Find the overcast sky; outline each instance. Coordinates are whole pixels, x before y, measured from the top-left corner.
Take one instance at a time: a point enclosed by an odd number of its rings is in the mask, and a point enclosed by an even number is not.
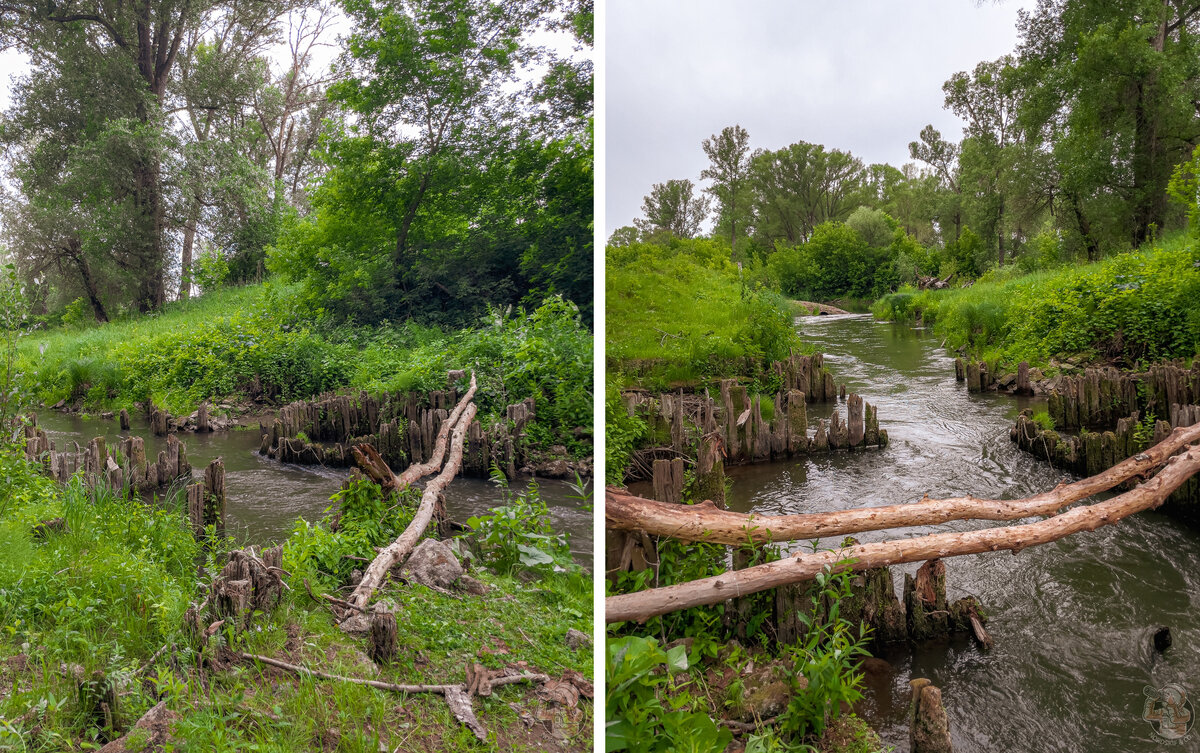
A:
[[[684,177],[696,182],[707,163],[700,141],[735,123],[749,131],[751,148],[775,149],[801,140],[850,151],[866,163],[887,162],[898,167],[909,161],[907,146],[929,122],[954,141],[961,137],[962,121],[943,109],[942,83],[954,73],[1014,51],[1017,40],[1015,25],[1018,9],[1033,7],[1031,1],[977,4],[971,0],[850,1],[833,3],[754,0],[736,3],[721,0],[608,0],[604,65],[606,69],[606,235],[641,215],[641,201],[653,184]]]

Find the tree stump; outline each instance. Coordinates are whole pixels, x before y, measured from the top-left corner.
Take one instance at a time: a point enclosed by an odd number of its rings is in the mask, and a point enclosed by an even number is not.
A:
[[[395,657],[397,650],[397,622],[393,612],[382,610],[375,610],[372,615],[368,635],[368,654],[375,663],[381,665],[390,663]]]
[[[209,422],[209,418],[207,402],[202,402],[197,411],[197,421],[196,432],[205,432],[212,431]]]
[[[212,461],[206,469],[204,475],[205,503],[204,520],[206,524],[216,525],[217,535],[223,537],[225,533],[225,518],[226,504],[225,481],[225,468],[221,457]]]
[[[200,540],[204,535],[206,526],[205,517],[205,486],[203,482],[199,481],[187,486],[187,502],[188,518],[195,538]]]
[[[940,690],[932,685],[928,679],[918,678],[909,682],[912,689],[912,700],[910,708],[910,753],[952,753],[947,716],[942,703]]]
[[[863,397],[852,393],[848,398],[847,404],[848,420],[848,447],[855,448],[863,444],[865,437],[864,406]]]
[[[926,562],[918,569],[916,578],[906,574],[905,581],[905,605],[907,613],[907,624],[910,640],[921,641],[949,634],[949,614],[946,603],[945,586],[945,563],[938,558]]]
[[[684,466],[682,457],[671,460],[661,459],[655,460],[653,466],[653,478],[654,498],[662,503],[680,504],[682,499],[684,476]]]
[[[121,431],[128,431],[130,428],[130,424],[129,415],[126,409],[120,409],[119,418],[119,423]]]
[[[696,469],[695,497],[697,501],[711,500],[718,508],[725,508],[725,477],[723,466],[721,439],[716,431],[701,437]]]
[[[169,424],[170,416],[166,411],[155,408],[150,417],[151,423],[151,430],[157,436],[164,436],[168,434],[169,430]]]

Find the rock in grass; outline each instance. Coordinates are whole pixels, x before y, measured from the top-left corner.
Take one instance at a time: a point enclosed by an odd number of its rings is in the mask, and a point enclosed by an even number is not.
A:
[[[434,539],[426,539],[414,550],[405,567],[412,580],[432,588],[445,590],[454,584],[463,574],[463,568],[449,547],[444,542]]]
[[[586,633],[570,627],[567,632],[565,638],[567,646],[574,651],[591,645],[591,638]]]

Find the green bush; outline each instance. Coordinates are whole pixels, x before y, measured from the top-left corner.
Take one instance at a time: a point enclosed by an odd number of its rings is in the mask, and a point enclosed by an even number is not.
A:
[[[1182,237],[1162,247],[1116,255],[1089,265],[1020,275],[1016,270],[987,274],[970,288],[895,294],[880,299],[872,309],[876,317],[911,322],[920,316],[950,348],[968,347],[975,356],[991,353],[1010,366],[1023,360],[1043,365],[1053,357],[1081,354],[1127,367],[1167,358],[1191,358],[1200,352],[1200,252],[1192,240]]]
[[[466,521],[471,530],[470,536],[478,543],[485,563],[495,572],[509,574],[521,568],[547,572],[557,569],[578,569],[571,557],[566,533],[554,531],[547,505],[541,497],[539,488],[535,480],[531,480],[524,492],[512,493],[503,474],[493,466],[492,479],[501,492],[503,504],[494,508],[486,515],[473,516]],[[581,497],[583,490],[577,485]]]

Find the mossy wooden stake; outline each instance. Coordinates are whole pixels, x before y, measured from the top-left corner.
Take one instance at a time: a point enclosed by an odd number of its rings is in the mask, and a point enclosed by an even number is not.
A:
[[[372,613],[368,638],[368,655],[377,664],[383,665],[388,664],[394,659],[397,651],[397,622],[393,612],[382,610],[377,610]]]
[[[654,498],[659,501],[675,504],[680,504],[682,499],[684,476],[684,465],[682,457],[669,460],[665,459],[655,459],[653,466],[653,476]]]
[[[122,407],[119,414],[119,426],[122,431],[126,431],[130,430],[130,421],[128,411]]]
[[[725,508],[725,477],[723,465],[721,440],[717,432],[713,432],[702,436],[700,443],[696,467],[695,494],[696,501],[710,500],[719,508]]]
[[[215,525],[217,536],[223,537],[225,533],[226,494],[225,489],[225,468],[222,458],[217,458],[210,462],[204,473],[204,484],[205,504],[203,520],[205,525]]]

